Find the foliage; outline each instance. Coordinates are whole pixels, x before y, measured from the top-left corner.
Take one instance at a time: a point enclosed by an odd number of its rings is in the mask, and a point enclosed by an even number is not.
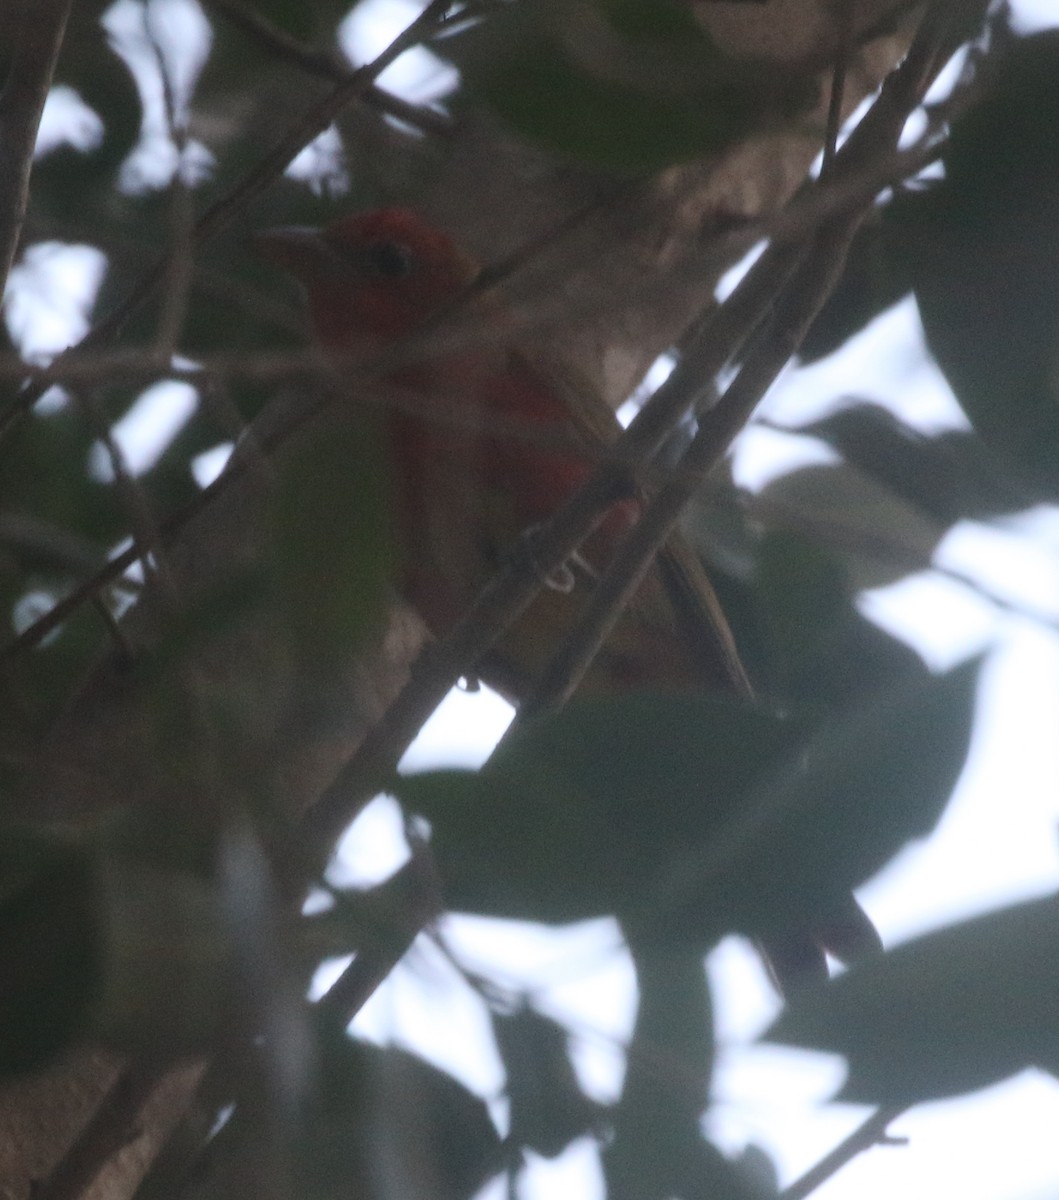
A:
[[[778,951],[865,951],[849,891],[936,827],[967,759],[981,660],[938,673],[860,612],[859,589],[918,570],[959,520],[993,521],[1055,499],[1059,471],[1059,173],[1055,170],[1059,36],[976,30],[964,81],[933,110],[944,177],[897,181],[855,233],[845,273],[800,348],[806,361],[830,353],[911,290],[931,348],[974,429],[926,437],[867,398],[851,397],[798,432],[830,447],[835,461],[771,485],[757,521],[720,469],[685,514],[685,532],[705,561],[757,694],[652,689],[583,696],[519,723],[482,770],[397,775],[382,751],[364,767],[344,718],[352,710],[377,732],[407,664],[383,675],[404,628],[390,623],[396,566],[392,468],[376,429],[379,368],[354,377],[361,420],[315,420],[343,382],[306,354],[302,302],[245,247],[245,231],[421,195],[451,166],[452,118],[530,143],[558,192],[572,179],[612,206],[666,170],[700,169],[752,135],[819,134],[820,62],[776,64],[730,56],[681,3],[469,4],[463,22],[425,24],[420,36],[464,74],[446,112],[361,88],[337,122],[342,154],[307,179],[265,168],[281,130],[352,72],[333,46],[348,4],[205,3],[212,38],[200,65],[180,67],[160,1],[74,4],[54,76],[96,114],[98,140],[52,147],[35,161],[5,337],[0,444],[0,598],[11,642],[3,654],[0,874],[0,1074],[19,1079],[55,1066],[85,1041],[121,1052],[136,1079],[158,1081],[192,1055],[214,1063],[141,1187],[147,1197],[246,1187],[255,1169],[277,1193],[471,1197],[486,1180],[594,1137],[611,1197],[752,1197],[761,1191],[702,1135],[715,1049],[702,956],[732,933]],[[1031,1064],[1056,1071],[1055,902],[1049,898],[983,916],[863,961],[841,978],[802,989],[765,1036],[846,1055],[846,1099],[899,1106],[983,1087]],[[556,924],[616,916],[633,955],[641,997],[622,1094],[602,1100],[582,1083],[565,1028],[535,1003],[456,963],[488,1020],[506,1077],[507,1132],[499,1133],[495,1106],[415,1054],[346,1037],[348,1020],[434,912],[433,908]],[[406,810],[413,861],[376,890],[340,890],[328,881],[305,809],[387,784]],[[96,247],[107,273],[86,317],[104,332],[42,374],[19,336],[14,302],[42,286],[33,251],[50,244]],[[194,385],[196,410],[154,454],[126,463],[122,430],[159,380]],[[304,997],[322,961],[356,954],[347,990],[311,1004]],[[116,1106],[119,1127],[79,1134],[87,1161],[134,1137],[141,1117]],[[843,528],[806,519],[808,494],[855,495]],[[226,475],[204,492],[193,465],[242,437]],[[770,336],[790,350],[768,315],[728,362],[747,363]],[[493,337],[472,301],[451,333]],[[108,573],[105,563],[131,541],[139,569]],[[33,623],[64,600],[61,622]]]

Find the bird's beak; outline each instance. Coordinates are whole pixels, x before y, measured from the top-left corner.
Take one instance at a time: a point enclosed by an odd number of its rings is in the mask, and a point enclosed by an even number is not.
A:
[[[303,280],[328,263],[333,256],[319,230],[311,227],[298,227],[291,226],[272,228],[255,233],[251,238],[251,244],[257,253],[266,260],[286,270],[298,278]]]

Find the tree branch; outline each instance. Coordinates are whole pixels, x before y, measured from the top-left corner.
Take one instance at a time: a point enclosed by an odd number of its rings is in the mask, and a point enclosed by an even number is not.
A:
[[[901,1107],[879,1109],[823,1159],[780,1193],[779,1200],[803,1200],[861,1153],[877,1145],[890,1144],[904,1144],[900,1140],[889,1137],[886,1132],[889,1125],[906,1110]]]
[[[641,584],[688,502],[722,459],[781,370],[794,355],[843,270],[849,244],[870,202],[870,196],[822,228],[807,247],[775,246],[773,260],[745,278],[746,297],[736,308],[745,318],[732,328],[732,341],[741,346],[751,330],[757,329],[738,375],[718,403],[699,418],[699,430],[668,484],[657,494],[612,561],[577,622],[550,663],[526,707],[528,713],[563,705],[575,690]],[[834,177],[859,172],[874,156],[893,152],[905,123],[946,60],[947,21],[936,5],[927,15],[904,62],[888,79],[877,101],[831,164]],[[679,417],[713,379],[730,354],[718,362],[723,347],[709,324],[686,360],[686,370],[674,373],[642,411],[643,423],[639,432],[630,425],[628,435],[650,443],[642,428],[670,432],[674,415]],[[766,323],[757,324],[777,294],[779,298]]]
[[[51,84],[72,0],[24,0],[20,16],[14,19],[17,35],[8,75],[0,96],[0,264],[0,297],[4,292],[8,276],[20,238],[26,212],[33,155],[41,113]]]
[[[313,50],[277,27],[257,10],[239,0],[205,0],[205,8],[216,12],[275,56],[291,63],[307,73],[337,84],[347,84],[356,73],[338,53]],[[412,104],[373,83],[360,97],[364,104],[431,135],[444,135],[451,131],[452,123],[444,113],[419,105]]]

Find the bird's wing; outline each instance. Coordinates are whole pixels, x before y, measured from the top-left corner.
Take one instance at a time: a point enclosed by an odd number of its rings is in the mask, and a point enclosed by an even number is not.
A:
[[[753,691],[720,600],[697,554],[678,530],[670,535],[658,556],[660,582],[689,651],[700,661],[704,678],[714,684],[720,679],[726,680],[736,695],[751,696]],[[566,366],[554,363],[543,352],[517,354],[517,368],[540,381],[540,387],[561,394],[577,431],[591,449],[601,449],[613,444],[621,433],[621,426],[614,412],[593,386]],[[650,500],[650,487],[637,486],[644,500]]]

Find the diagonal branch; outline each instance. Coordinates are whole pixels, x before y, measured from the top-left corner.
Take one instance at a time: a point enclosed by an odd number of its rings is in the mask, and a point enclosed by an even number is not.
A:
[[[310,49],[271,22],[256,9],[240,0],[205,0],[206,9],[214,11],[274,55],[295,65],[305,72],[338,84],[347,83],[356,73],[338,53]],[[443,135],[452,131],[452,123],[443,113],[420,105],[413,104],[372,83],[360,97],[366,105],[429,134]]]
[[[748,310],[762,317],[778,294],[774,309],[755,331],[737,377],[716,405],[700,416],[698,432],[668,484],[658,493],[606,571],[579,620],[553,658],[524,712],[562,706],[574,691],[644,579],[691,498],[722,459],[777,376],[798,349],[819,310],[835,286],[844,267],[849,244],[871,201],[867,197],[827,224],[806,245],[772,246],[775,262],[768,264],[769,251],[745,280]],[[951,53],[946,16],[937,5],[928,12],[904,62],[888,79],[878,100],[832,162],[829,177],[855,173],[875,156],[892,153],[908,118]],[[717,362],[719,348],[706,327],[701,344],[692,348],[682,374],[675,372],[644,409],[641,430],[630,425],[628,437],[643,436],[642,427],[659,425],[668,434],[671,414],[709,384],[724,361]],[[744,336],[759,323],[748,320],[739,325]]]
[[[879,1108],[831,1152],[780,1193],[779,1200],[803,1200],[861,1153],[878,1145],[904,1144],[899,1139],[893,1138],[887,1133],[888,1126],[906,1109],[896,1108]]]

